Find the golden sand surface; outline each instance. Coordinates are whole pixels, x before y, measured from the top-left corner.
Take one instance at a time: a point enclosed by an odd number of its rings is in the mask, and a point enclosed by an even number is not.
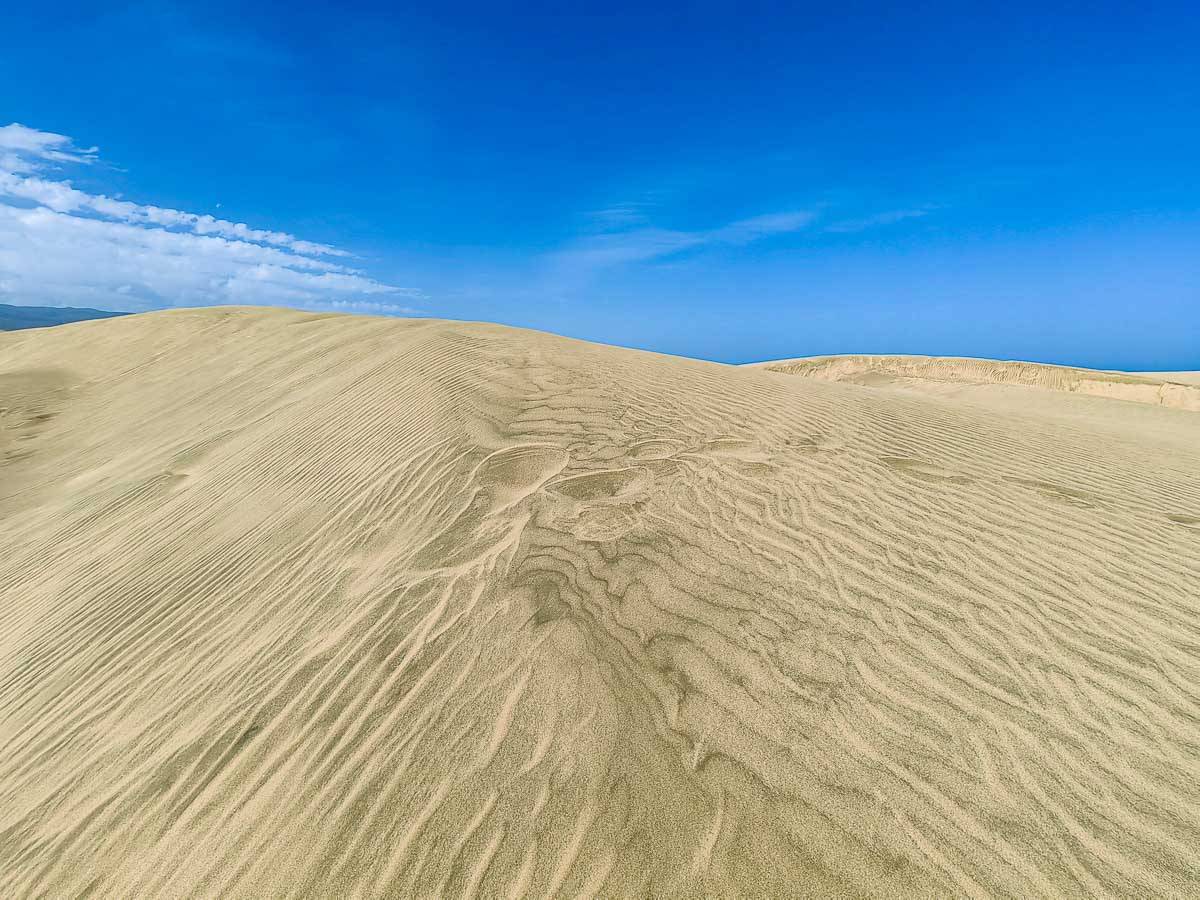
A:
[[[1200,421],[1183,379],[943,361],[830,378],[673,358],[492,325],[224,308],[169,311],[0,335],[0,896],[489,896],[1200,896]]]

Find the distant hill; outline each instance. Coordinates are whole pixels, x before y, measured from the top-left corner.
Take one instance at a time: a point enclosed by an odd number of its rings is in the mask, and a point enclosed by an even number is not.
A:
[[[122,313],[81,308],[62,308],[17,306],[0,304],[0,331],[5,331],[52,326],[73,322],[118,316]]]

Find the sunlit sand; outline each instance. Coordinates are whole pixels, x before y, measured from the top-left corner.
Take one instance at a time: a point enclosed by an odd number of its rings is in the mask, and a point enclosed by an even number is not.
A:
[[[0,894],[7,896],[373,896],[1198,895],[1200,884],[1200,384],[1194,373],[1125,375],[986,361],[861,357],[734,367],[597,345],[493,325],[226,308],[161,312],[0,336]]]

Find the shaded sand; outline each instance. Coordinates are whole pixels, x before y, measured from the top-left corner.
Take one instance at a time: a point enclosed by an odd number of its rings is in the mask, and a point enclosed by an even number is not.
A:
[[[495,326],[224,309],[166,312],[0,336],[0,896],[101,896],[1058,895],[1197,896],[1200,883],[1200,414],[1062,393],[1084,412],[838,383],[639,353]]]

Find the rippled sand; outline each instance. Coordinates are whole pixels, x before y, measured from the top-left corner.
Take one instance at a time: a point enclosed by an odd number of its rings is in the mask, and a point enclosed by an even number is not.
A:
[[[244,309],[179,310],[0,336],[0,895],[129,896],[1200,895],[1200,413],[987,375],[945,380],[936,368],[848,383],[671,358],[495,326]]]

